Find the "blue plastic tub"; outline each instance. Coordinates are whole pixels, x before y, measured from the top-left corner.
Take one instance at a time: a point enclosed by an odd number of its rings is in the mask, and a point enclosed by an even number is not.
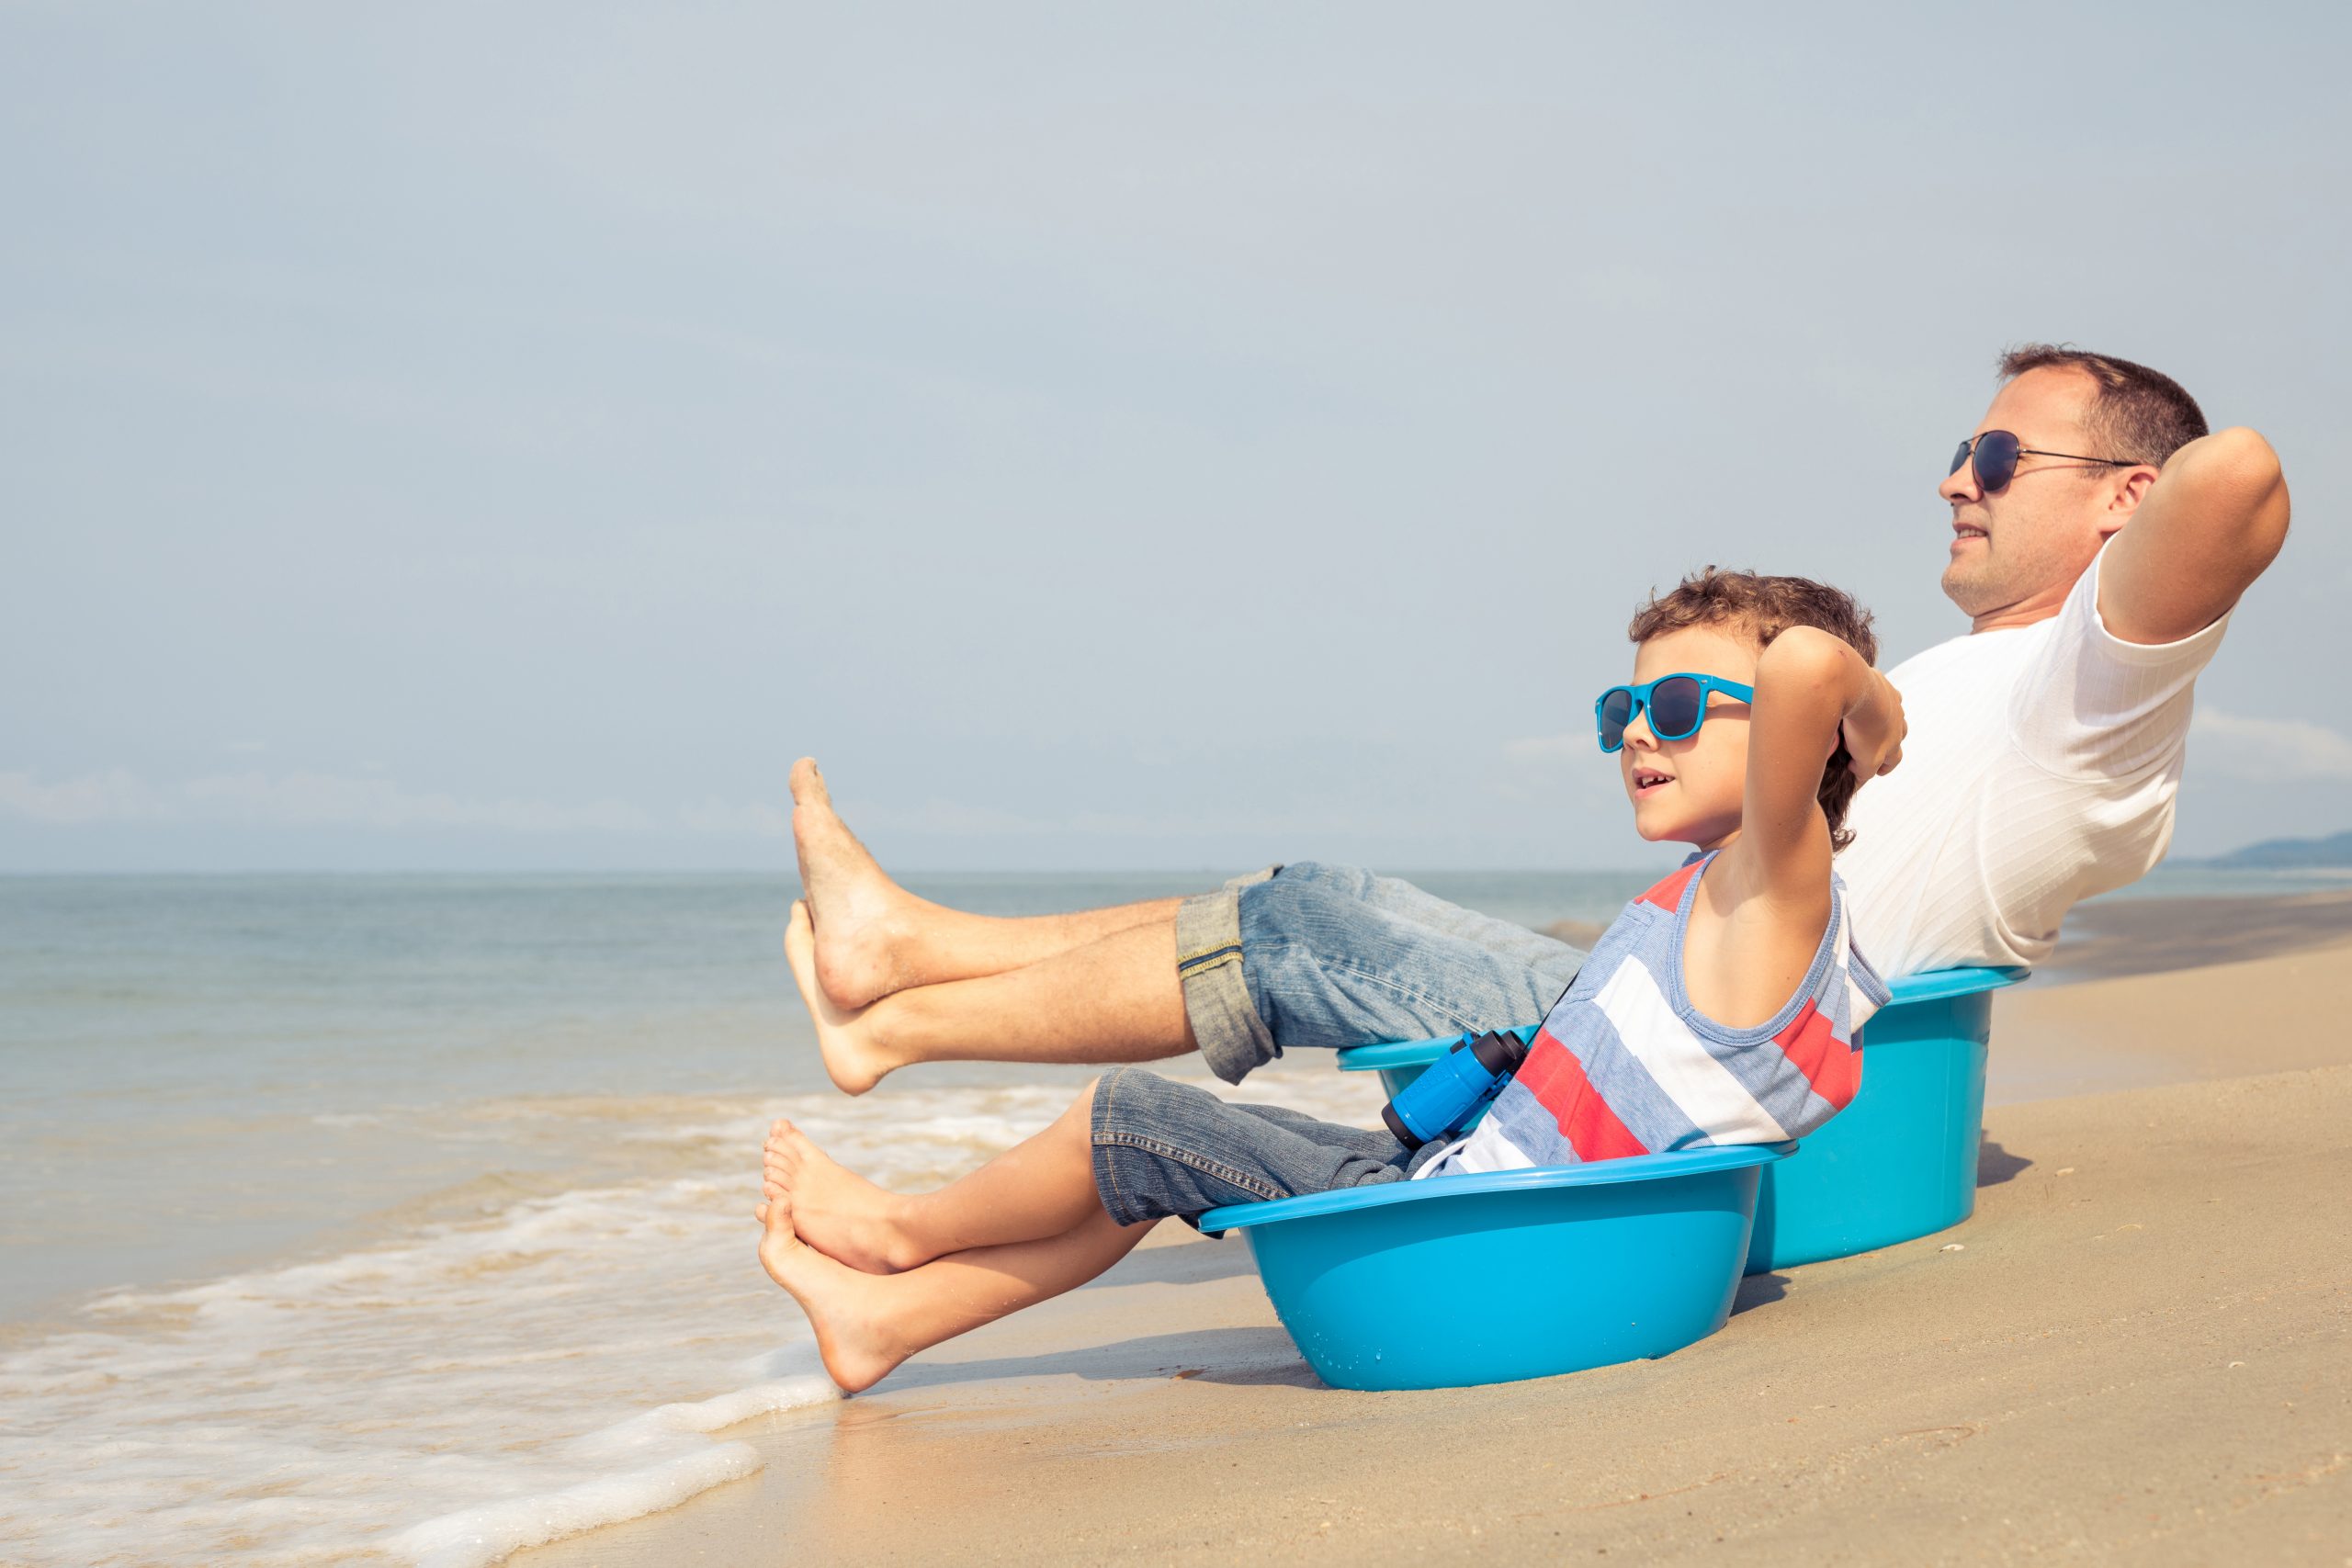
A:
[[[1973,1213],[1979,1160],[1993,991],[2026,979],[2026,971],[1975,968],[1935,972],[1893,981],[1894,1001],[1871,1018],[1863,1031],[1863,1079],[1854,1100],[1764,1181],[1747,1270],[1759,1272],[1867,1251],[1928,1235],[1961,1223]]]
[[[1866,1251],[1943,1230],[1968,1218],[1973,1207],[1993,991],[2025,979],[2026,971],[1974,968],[1933,972],[1892,982],[1893,999],[1865,1027],[1862,1085],[1854,1101],[1789,1158],[1766,1170],[1762,1181],[1747,1271],[1758,1272]],[[1342,1071],[1378,1071],[1390,1096],[1454,1042],[1448,1039],[1369,1045],[1338,1053]]]
[[[1711,1334],[1726,1321],[1747,1254],[1761,1171],[1794,1149],[1787,1144],[1692,1151],[1569,1167],[1396,1182],[1213,1210],[1200,1217],[1204,1232],[1242,1231],[1278,1315],[1310,1365],[1328,1384],[1362,1391],[1453,1387],[1536,1378],[1669,1353]]]

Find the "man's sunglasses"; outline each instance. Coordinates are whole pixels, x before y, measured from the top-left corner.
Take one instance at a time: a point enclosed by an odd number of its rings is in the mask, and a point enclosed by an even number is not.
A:
[[[2002,490],[2014,479],[2020,456],[2044,456],[2108,466],[2134,466],[2132,460],[2093,457],[2023,447],[2018,435],[2004,430],[1993,430],[1960,443],[1948,473],[1955,473],[1973,457],[1974,473],[1981,491],[1989,493]]]
[[[1745,703],[1753,701],[1753,687],[1702,674],[1675,673],[1638,685],[1611,687],[1603,692],[1594,705],[1600,746],[1606,754],[1621,750],[1626,728],[1637,713],[1647,710],[1651,732],[1660,741],[1679,741],[1698,733],[1706,716],[1708,694],[1715,691]]]

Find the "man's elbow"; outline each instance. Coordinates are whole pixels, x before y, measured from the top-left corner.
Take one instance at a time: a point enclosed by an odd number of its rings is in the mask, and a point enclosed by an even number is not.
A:
[[[2208,440],[2211,449],[2208,461],[2216,484],[2230,499],[2227,513],[2242,520],[2241,549],[2259,571],[2268,566],[2283,546],[2290,520],[2290,502],[2278,455],[2264,436],[2250,428],[2233,427],[2214,433]]]
[[[2207,461],[2212,472],[2234,487],[2258,491],[2284,484],[2278,455],[2263,435],[2249,427],[2233,427],[2213,433],[2203,444],[2207,448]]]

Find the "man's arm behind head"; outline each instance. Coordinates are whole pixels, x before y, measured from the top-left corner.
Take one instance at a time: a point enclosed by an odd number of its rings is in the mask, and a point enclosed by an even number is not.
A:
[[[2280,551],[2290,525],[2290,498],[2278,456],[2259,434],[2243,427],[2226,429],[2188,443],[2169,457],[2126,524],[2106,547],[2099,584],[2098,615],[2110,633],[2131,643],[2154,646],[2188,638],[2225,615]]]

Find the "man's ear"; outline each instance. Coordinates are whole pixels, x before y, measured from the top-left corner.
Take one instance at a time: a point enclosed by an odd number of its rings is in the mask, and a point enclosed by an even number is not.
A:
[[[2154,466],[2137,465],[2125,470],[2111,482],[2108,510],[2126,520],[2137,509],[2157,479],[2160,471]]]
[[[2132,517],[2157,479],[2159,470],[2153,466],[2138,465],[2125,470],[2109,480],[2108,499],[2098,526],[2102,544],[2120,531]]]

